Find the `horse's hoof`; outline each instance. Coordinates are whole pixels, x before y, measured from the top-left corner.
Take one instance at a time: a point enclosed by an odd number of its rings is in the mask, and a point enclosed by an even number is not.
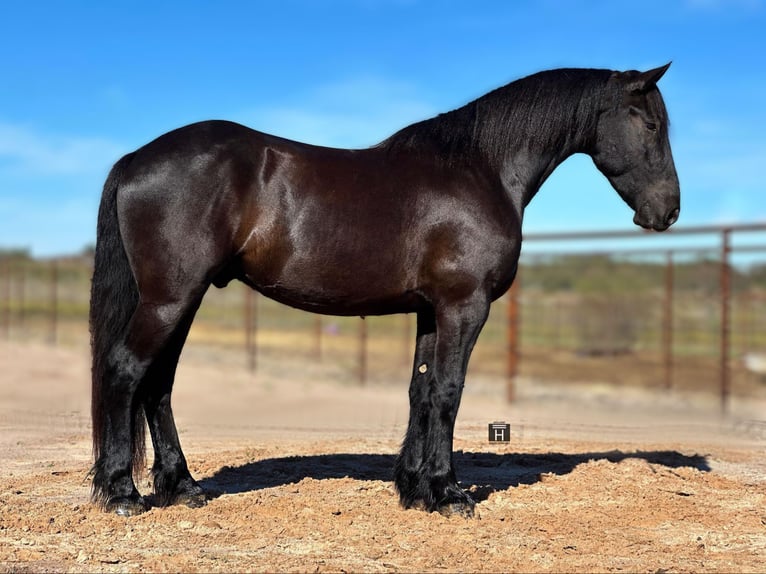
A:
[[[434,508],[430,508],[423,499],[418,499],[409,504],[406,508],[428,512],[435,511],[444,516],[449,517],[454,515],[461,516],[465,518],[473,518],[475,515],[475,503],[467,494],[459,500],[455,500],[439,505]]]
[[[190,508],[200,508],[206,506],[208,499],[207,495],[203,491],[198,493],[185,493],[180,495],[175,499],[174,504],[179,505],[184,505]]]
[[[146,504],[142,498],[136,499],[121,498],[112,501],[106,505],[106,512],[113,512],[119,516],[126,517],[136,516],[145,512],[146,512],[147,508]]]
[[[465,518],[473,518],[475,515],[475,503],[468,493],[460,489],[456,489],[456,491],[452,492],[444,502],[438,506],[436,510],[442,515],[448,517],[456,515]]]
[[[472,501],[461,501],[459,502],[453,502],[439,506],[437,510],[441,515],[448,517],[456,515],[467,519],[470,518],[474,518],[475,514],[475,509],[474,511],[475,503]]]

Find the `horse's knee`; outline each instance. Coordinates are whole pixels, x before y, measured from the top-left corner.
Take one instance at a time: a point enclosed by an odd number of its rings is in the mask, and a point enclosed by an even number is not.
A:
[[[104,381],[106,388],[111,389],[115,393],[132,394],[136,389],[145,374],[148,367],[149,361],[139,359],[134,352],[129,349],[123,344],[119,344],[112,350],[107,361],[106,380]]]

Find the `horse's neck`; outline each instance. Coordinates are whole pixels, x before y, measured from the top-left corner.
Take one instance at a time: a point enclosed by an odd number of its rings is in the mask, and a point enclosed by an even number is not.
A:
[[[481,153],[499,177],[521,215],[540,187],[559,164],[575,153],[590,153],[596,138],[596,128],[600,111],[608,94],[605,90],[606,72],[563,70],[534,76],[506,86],[475,101],[476,118],[480,133],[476,139]]]
[[[519,138],[519,146],[508,150],[498,170],[499,177],[506,191],[509,195],[520,217],[523,216],[523,210],[530,202],[547,179],[558,166],[575,153],[589,153],[591,134],[570,134],[568,125],[561,127],[562,133],[566,133],[567,137],[561,139],[562,145],[546,147],[541,150],[537,149],[525,138]]]

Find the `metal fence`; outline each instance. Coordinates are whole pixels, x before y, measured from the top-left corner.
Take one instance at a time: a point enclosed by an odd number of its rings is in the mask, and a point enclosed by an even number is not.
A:
[[[710,226],[675,229],[664,234],[637,234],[633,232],[585,232],[558,234],[533,234],[525,237],[525,245],[534,247],[525,254],[521,271],[521,344],[511,351],[521,359],[516,371],[540,377],[552,376],[566,380],[599,380],[617,384],[639,384],[668,389],[677,388],[717,393],[724,411],[732,394],[739,396],[764,395],[766,370],[766,223],[734,226]],[[546,289],[539,272],[549,261],[569,261],[572,280],[579,279],[580,289]],[[595,241],[604,246],[600,252],[591,247],[572,249],[575,244]]]
[[[526,235],[519,275],[512,291],[492,305],[490,316],[474,352],[468,377],[483,377],[504,390],[511,401],[517,376],[568,383],[588,382],[695,390],[717,394],[724,410],[732,394],[743,397],[766,394],[766,223],[742,226],[685,228],[662,234],[591,232]],[[187,346],[188,351],[239,361],[255,372],[287,360],[330,364],[340,382],[374,384],[409,381],[416,320],[410,315],[358,318],[316,316],[284,307],[236,283],[223,290],[211,288],[195,320]],[[84,256],[43,261],[10,254],[0,257],[0,338],[33,341],[83,346],[88,343],[87,314],[92,259]]]

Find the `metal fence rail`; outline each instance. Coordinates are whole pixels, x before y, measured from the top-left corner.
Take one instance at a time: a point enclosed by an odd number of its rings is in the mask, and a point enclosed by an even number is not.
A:
[[[704,329],[711,340],[717,340],[717,390],[722,411],[727,409],[732,392],[733,365],[732,361],[733,333],[750,333],[744,347],[757,341],[766,358],[766,342],[757,336],[763,332],[763,292],[757,289],[741,288],[734,294],[732,286],[733,258],[746,254],[766,259],[765,223],[725,226],[702,226],[673,229],[661,235],[627,231],[596,231],[529,234],[524,237],[525,245],[542,243],[554,246],[537,252],[536,256],[567,253],[566,245],[579,241],[594,240],[605,242],[616,239],[630,239],[633,243],[627,248],[591,249],[583,252],[589,256],[606,255],[610,257],[652,256],[665,259],[662,290],[660,351],[662,370],[662,386],[667,389],[673,388],[677,376],[679,347],[684,341],[678,318],[684,302],[676,299],[695,297],[700,293],[679,293],[675,286],[676,261],[683,257],[707,258],[718,266],[717,281],[708,280],[707,291],[717,292],[717,299],[711,298],[707,301],[697,301],[697,309],[704,307],[708,312],[714,307],[716,316]],[[695,238],[695,245],[654,246],[634,245],[641,242],[670,243],[677,238]],[[740,236],[749,234],[758,237],[759,243],[733,244],[734,234]],[[749,375],[738,370],[741,378],[760,379],[764,374],[753,372]],[[699,246],[703,237],[714,238],[718,245]],[[745,308],[736,318],[732,311],[734,304]],[[509,351],[517,355],[522,351],[518,344]],[[508,384],[513,386],[513,377],[509,376]]]
[[[508,400],[515,399],[514,382],[519,375],[539,379],[636,384],[664,389],[693,388],[717,393],[724,411],[732,396],[766,392],[757,362],[762,354],[766,363],[766,223],[760,224],[682,228],[658,235],[633,231],[526,234],[519,275],[511,291],[494,304],[471,362],[469,376],[486,376],[505,387]],[[414,346],[414,316],[355,318],[317,316],[286,308],[240,285],[221,290],[211,289],[199,311],[188,344],[238,354],[252,372],[260,369],[263,361],[305,360],[337,365],[339,376],[361,384],[408,380]],[[22,256],[0,253],[0,338],[85,346],[88,341],[87,321],[91,259],[87,256],[36,261]],[[765,269],[760,281],[741,269]]]

